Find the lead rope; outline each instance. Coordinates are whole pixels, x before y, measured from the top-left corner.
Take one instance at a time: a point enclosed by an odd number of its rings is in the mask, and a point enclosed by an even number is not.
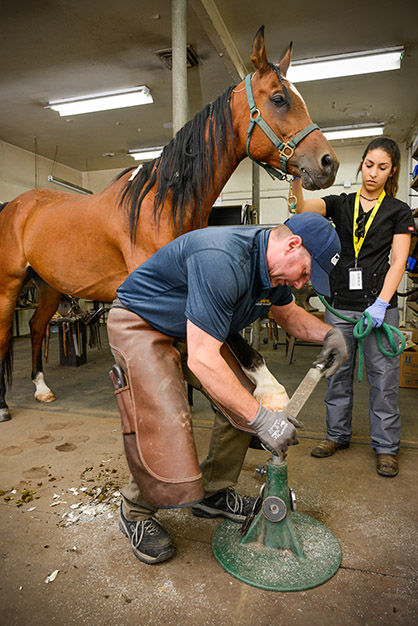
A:
[[[323,296],[316,294],[325,307],[336,316],[344,320],[354,324],[353,333],[358,342],[359,348],[359,355],[358,378],[359,382],[363,381],[364,359],[364,340],[370,333],[372,329],[372,317],[368,312],[364,311],[362,317],[358,320],[347,317],[338,312],[332,308]],[[399,329],[384,322],[383,322],[380,328],[374,328],[379,349],[386,357],[396,357],[401,355],[405,348],[406,341],[404,336]],[[389,342],[392,352],[385,349],[382,342],[382,333],[385,335]],[[399,335],[400,343],[399,349],[396,345],[396,341],[393,334]],[[364,325],[364,317],[367,321],[367,326]]]
[[[288,204],[288,209],[290,214],[296,214],[297,198],[295,194],[293,192],[292,184],[295,179],[295,177],[293,177],[289,182]]]

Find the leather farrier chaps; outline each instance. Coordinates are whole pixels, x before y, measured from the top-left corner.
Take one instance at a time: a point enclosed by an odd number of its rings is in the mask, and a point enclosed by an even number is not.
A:
[[[152,504],[161,508],[190,506],[203,498],[202,480],[193,437],[191,415],[185,385],[185,380],[208,396],[213,405],[224,414],[235,427],[250,433],[254,432],[243,419],[213,401],[187,367],[185,347],[175,339],[156,330],[138,315],[124,308],[112,307],[107,324],[110,346],[117,365],[110,372],[121,417],[125,451],[130,471],[144,497]],[[221,353],[244,386],[252,393],[254,386],[243,373],[228,347],[224,343]]]

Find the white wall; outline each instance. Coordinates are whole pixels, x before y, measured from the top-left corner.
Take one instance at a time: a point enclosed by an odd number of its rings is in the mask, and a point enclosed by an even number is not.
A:
[[[0,202],[9,201],[21,193],[35,187],[35,154],[0,140]],[[47,181],[47,176],[52,173],[58,177],[91,190],[96,193],[104,189],[122,170],[118,169],[82,172],[58,163],[54,165],[53,160],[38,156],[38,186],[54,189],[63,189]],[[260,176],[260,188],[261,194],[260,223],[279,223],[288,217],[287,204],[288,184],[272,179],[262,170]],[[336,151],[341,163],[335,184],[328,189],[317,192],[305,192],[306,197],[320,197],[326,194],[343,192],[343,180],[350,180],[353,184],[346,192],[356,191],[360,186],[354,182],[359,161],[367,142],[362,145],[337,147]],[[221,192],[221,204],[252,204],[252,162],[245,158]],[[409,194],[410,170],[406,145],[400,144],[402,157],[400,183],[398,197],[406,202],[410,202]]]
[[[35,154],[12,145],[0,140],[0,202],[10,201],[20,194],[24,192],[35,188]],[[48,175],[52,174],[79,186],[83,186],[82,173],[74,169],[58,163],[54,166],[54,161],[38,156],[38,187],[62,190],[64,189],[55,185],[47,180]]]
[[[101,192],[104,188],[114,180],[124,169],[113,169],[111,170],[102,170],[83,172],[82,175],[82,186],[93,191],[95,193]],[[132,167],[137,165],[132,158]]]

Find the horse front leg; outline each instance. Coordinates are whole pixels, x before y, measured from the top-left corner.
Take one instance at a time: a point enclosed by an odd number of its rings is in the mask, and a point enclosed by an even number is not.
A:
[[[12,330],[13,316],[20,291],[24,281],[24,274],[16,278],[9,276],[5,271],[0,277],[0,422],[4,422],[11,419],[10,411],[6,402],[6,378],[9,388],[11,387],[12,377]]]
[[[35,386],[35,399],[40,402],[45,403],[52,402],[56,399],[53,393],[46,383],[43,372],[42,353],[42,345],[48,324],[51,318],[56,311],[58,307],[61,295],[60,293],[39,279],[34,280],[37,287],[39,295],[39,302],[35,312],[29,323],[31,331],[32,357],[32,380]]]
[[[284,386],[280,384],[267,368],[265,361],[261,354],[254,350],[238,332],[229,336],[226,342],[229,347],[239,362],[243,371],[246,375],[255,385],[255,389],[253,395],[262,405],[271,410],[275,411],[279,411],[283,410],[289,399]]]

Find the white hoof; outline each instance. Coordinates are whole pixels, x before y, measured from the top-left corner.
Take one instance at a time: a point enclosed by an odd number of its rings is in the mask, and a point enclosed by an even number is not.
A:
[[[56,400],[56,398],[53,393],[49,390],[49,392],[46,392],[38,394],[35,393],[35,399],[39,402],[43,403],[47,403],[52,402]]]
[[[43,373],[38,373],[36,377],[33,380],[33,384],[34,382],[36,388],[35,395],[35,399],[39,402],[43,403],[47,403],[55,401],[56,399],[54,395],[47,385],[46,385]]]
[[[257,400],[261,404],[266,408],[272,411],[282,411],[286,406],[289,400],[289,398],[285,390],[282,391],[273,389],[258,389],[256,388],[253,395]]]
[[[11,416],[8,408],[1,408],[0,411],[0,422],[2,422],[9,421],[11,418]]]

